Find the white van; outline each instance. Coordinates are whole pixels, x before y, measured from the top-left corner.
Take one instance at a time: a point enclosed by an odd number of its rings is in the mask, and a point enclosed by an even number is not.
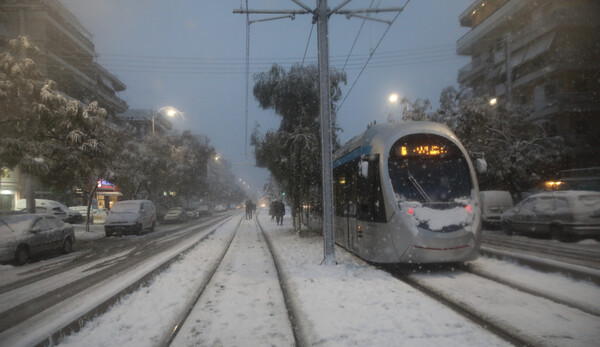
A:
[[[488,191],[480,191],[480,195],[483,223],[489,225],[500,225],[500,217],[503,212],[508,210],[513,207],[513,202],[512,197],[508,191],[490,190]]]
[[[57,201],[44,199],[35,199],[36,213],[44,213],[51,214],[68,223],[74,223],[79,222],[83,218],[81,214],[77,211],[68,208],[68,207]],[[16,210],[23,210],[27,208],[26,203],[26,199],[22,199],[16,202]]]
[[[114,204],[106,217],[104,229],[107,237],[117,234],[124,234],[131,233],[140,234],[146,231],[153,232],[156,222],[156,208],[153,202],[148,200],[127,200],[117,202]]]

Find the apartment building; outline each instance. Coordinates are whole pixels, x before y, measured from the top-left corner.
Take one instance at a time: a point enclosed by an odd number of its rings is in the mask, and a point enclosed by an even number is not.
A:
[[[0,0],[0,51],[6,48],[8,40],[26,35],[41,49],[42,55],[36,59],[36,65],[48,78],[54,80],[58,85],[58,89],[65,94],[86,104],[95,100],[113,116],[126,110],[128,105],[116,95],[126,89],[126,85],[96,62],[96,54],[92,35],[81,24],[77,18],[73,15],[57,0]]]
[[[574,150],[567,165],[574,166],[599,165],[600,102],[600,0],[476,0],[458,17],[462,26],[469,27],[470,31],[457,41],[457,54],[471,57],[471,62],[459,70],[458,81],[461,86],[471,88],[475,96],[494,97],[505,101],[512,105],[530,106],[532,121],[544,121],[550,133],[561,135]]]
[[[36,66],[48,78],[56,82],[58,90],[70,97],[86,104],[96,100],[116,121],[117,114],[125,112],[129,106],[116,94],[126,89],[125,84],[96,62],[96,54],[92,35],[82,25],[76,17],[72,14],[57,0],[0,0],[0,52],[8,48],[8,41],[19,36],[27,36],[43,53],[35,59]],[[25,197],[25,178],[17,168],[13,171],[6,168],[0,168],[0,212],[14,209],[16,201]],[[46,191],[43,182],[33,178],[31,183],[37,198],[54,198]]]

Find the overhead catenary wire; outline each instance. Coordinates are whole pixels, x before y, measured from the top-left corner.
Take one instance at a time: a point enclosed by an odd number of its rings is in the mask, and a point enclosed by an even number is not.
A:
[[[336,114],[340,110],[348,96],[351,92],[359,79],[375,53],[377,49],[381,43],[391,27],[400,14],[399,11],[395,16],[382,35],[380,39],[375,47],[371,52],[368,58],[363,67],[356,78],[340,104],[336,109]],[[411,1],[407,0],[403,8]]]
[[[345,70],[345,68],[350,57],[353,51],[356,44],[361,33],[365,23],[367,19],[365,17],[362,22],[358,32],[350,49],[348,55],[344,64],[341,70],[343,73]],[[374,2],[374,0],[371,0],[371,2],[369,6],[369,8],[371,8]]]

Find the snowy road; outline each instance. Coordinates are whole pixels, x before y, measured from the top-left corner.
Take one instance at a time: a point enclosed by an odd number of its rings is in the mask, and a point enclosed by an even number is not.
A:
[[[395,346],[461,346],[468,345],[502,346],[511,344],[468,317],[388,273],[377,269],[341,249],[336,249],[337,265],[320,265],[323,255],[322,236],[310,233],[301,236],[293,232],[287,214],[283,227],[277,226],[263,213],[258,213],[258,226],[254,220],[244,220],[241,214],[224,224],[139,289],[121,298],[104,313],[85,323],[81,330],[62,339],[59,344],[69,346],[163,346],[184,314],[189,312],[172,345],[313,345],[336,346],[359,345]],[[474,271],[424,271],[410,274],[412,280],[475,312],[486,320],[507,330],[533,345],[564,346],[590,346],[600,339],[600,287],[588,281],[578,281],[559,274],[543,273],[511,262],[482,257],[468,266]],[[74,302],[83,306],[95,296],[106,295],[107,288],[118,287],[122,277],[104,285],[105,289],[81,294]],[[52,316],[48,316],[33,325],[25,333],[42,336],[52,330]],[[11,340],[10,346],[30,345],[31,339]],[[566,305],[547,299],[552,297],[574,305]],[[279,281],[284,285],[286,298],[284,302]],[[588,306],[589,313],[572,306]],[[280,278],[274,267],[272,257],[276,260]],[[70,312],[72,305],[60,312]],[[498,277],[500,282],[488,277]]]

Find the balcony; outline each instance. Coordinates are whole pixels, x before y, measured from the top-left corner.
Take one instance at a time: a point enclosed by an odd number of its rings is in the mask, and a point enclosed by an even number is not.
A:
[[[597,102],[599,96],[599,92],[588,91],[586,92],[561,92],[548,96],[544,96],[542,100],[535,102],[539,105],[531,116],[532,119],[538,119],[550,116],[556,114],[589,113],[593,112],[596,113],[600,112],[600,103]]]
[[[505,28],[508,23],[507,16],[516,15],[526,7],[529,3],[529,1],[517,0],[511,0],[492,14],[482,22],[467,33],[457,41],[457,54],[462,55],[473,55],[475,45],[481,45],[483,41],[490,38],[494,39],[507,31]],[[493,44],[492,40],[483,46],[489,46]]]

